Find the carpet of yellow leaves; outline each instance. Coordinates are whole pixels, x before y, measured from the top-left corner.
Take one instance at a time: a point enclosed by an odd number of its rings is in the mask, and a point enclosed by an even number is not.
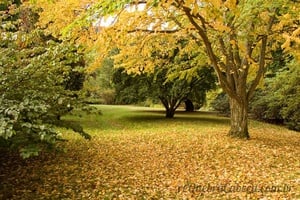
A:
[[[200,112],[189,114],[177,114],[175,120],[164,119],[162,114],[158,112],[144,112],[127,107],[114,107],[102,106],[103,116],[88,117],[73,119],[80,121],[93,136],[92,141],[86,141],[65,130],[64,135],[70,141],[61,145],[67,152],[45,153],[39,157],[23,160],[12,155],[9,157],[1,156],[0,172],[0,199],[166,199],[300,199],[300,134],[281,127],[250,121],[251,140],[243,140],[233,139],[226,136],[228,129],[228,119]]]

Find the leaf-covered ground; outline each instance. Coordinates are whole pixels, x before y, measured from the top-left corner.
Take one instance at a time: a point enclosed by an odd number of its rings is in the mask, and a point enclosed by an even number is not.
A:
[[[80,118],[70,117],[69,119],[79,121],[93,137],[92,141],[87,141],[67,130],[60,130],[69,142],[60,145],[66,152],[44,153],[39,157],[23,160],[16,155],[1,154],[0,162],[0,199],[166,199],[300,199],[300,134],[281,127],[250,121],[251,140],[243,140],[231,139],[226,136],[229,126],[228,119],[220,117],[207,113],[198,112],[187,114],[178,112],[175,119],[165,119],[163,113],[154,110],[134,107],[108,106],[101,106],[102,116],[91,115]]]

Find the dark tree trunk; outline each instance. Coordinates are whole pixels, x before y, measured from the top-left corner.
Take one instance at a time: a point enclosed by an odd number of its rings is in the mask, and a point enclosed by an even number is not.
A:
[[[182,99],[175,99],[171,100],[163,97],[159,97],[166,110],[166,118],[173,118],[175,114],[175,112],[178,107],[182,101]]]
[[[246,101],[242,102],[238,101],[235,99],[230,97],[230,101],[231,117],[231,128],[229,132],[229,136],[237,138],[242,138],[247,139],[249,138],[248,125],[248,102]]]
[[[185,102],[185,108],[186,112],[193,112],[194,110],[194,106],[191,100],[187,99],[183,102]]]
[[[166,110],[166,118],[173,118],[175,113],[175,109],[171,108],[167,109]]]

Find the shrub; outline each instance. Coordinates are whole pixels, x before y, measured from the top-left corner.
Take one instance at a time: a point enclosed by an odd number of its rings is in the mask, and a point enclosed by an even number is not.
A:
[[[210,103],[211,108],[215,111],[216,111],[222,114],[228,115],[230,114],[230,110],[229,99],[226,93],[222,92],[220,93],[219,93],[215,99]]]

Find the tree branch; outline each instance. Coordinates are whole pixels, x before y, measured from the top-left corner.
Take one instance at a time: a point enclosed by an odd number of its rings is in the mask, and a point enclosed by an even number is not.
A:
[[[179,31],[180,31],[180,29],[168,30],[157,30],[153,29],[155,30],[145,29],[141,29],[137,28],[137,29],[127,31],[127,33],[141,32],[150,33],[175,33]]]
[[[265,65],[266,51],[267,47],[268,35],[263,35],[261,40],[262,40],[260,49],[259,60],[259,68],[257,72],[256,76],[249,89],[247,93],[247,97],[249,101],[253,95],[255,90],[261,79],[265,71]],[[270,32],[275,20],[275,16],[272,16],[270,19],[267,29],[268,32]]]
[[[236,95],[231,88],[230,85],[227,80],[226,75],[224,75],[218,64],[218,59],[214,53],[210,42],[207,36],[206,32],[203,27],[202,27],[196,22],[194,18],[191,14],[190,11],[191,11],[190,8],[188,8],[184,6],[182,6],[182,8],[189,20],[196,29],[198,33],[202,39],[206,48],[206,52],[219,78],[220,84],[223,89],[233,98],[237,99],[237,97]]]

